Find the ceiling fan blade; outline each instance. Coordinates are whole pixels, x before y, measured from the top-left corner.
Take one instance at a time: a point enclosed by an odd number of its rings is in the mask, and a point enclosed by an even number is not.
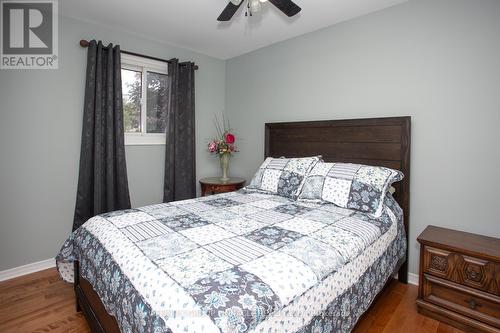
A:
[[[290,0],[269,0],[269,2],[270,2],[285,14],[289,17],[291,17],[297,14],[301,11],[300,7]]]
[[[233,16],[244,1],[242,1],[237,5],[236,5],[231,2],[228,3],[228,4],[220,15],[217,19],[219,21],[229,21]]]

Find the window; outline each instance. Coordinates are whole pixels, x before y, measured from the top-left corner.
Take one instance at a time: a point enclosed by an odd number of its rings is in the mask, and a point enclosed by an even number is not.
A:
[[[122,54],[121,58],[122,62],[122,67],[121,71],[125,137],[125,145],[146,145],[165,144],[166,136],[165,137],[168,96],[167,63],[150,59],[126,54]]]

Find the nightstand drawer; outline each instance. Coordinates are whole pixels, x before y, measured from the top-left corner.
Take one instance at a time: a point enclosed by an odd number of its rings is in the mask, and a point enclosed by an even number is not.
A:
[[[495,327],[500,328],[500,297],[491,294],[479,291],[438,278],[428,274],[424,274],[423,281],[423,299],[429,302],[472,318],[478,319],[482,322],[486,323]]]
[[[500,265],[495,263],[449,251],[428,246],[424,246],[424,258],[423,262],[424,272],[461,284],[500,296],[500,286],[498,272],[500,272]]]

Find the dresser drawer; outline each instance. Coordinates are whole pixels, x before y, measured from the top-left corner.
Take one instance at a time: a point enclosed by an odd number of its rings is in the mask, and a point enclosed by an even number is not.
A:
[[[423,263],[424,272],[445,279],[477,289],[491,293],[500,296],[500,278],[498,274],[500,271],[500,266],[499,264],[453,252],[428,246],[424,246],[423,252],[424,256]]]
[[[488,324],[494,327],[500,328],[500,297],[441,279],[428,274],[424,274],[423,279],[423,299],[434,304]]]

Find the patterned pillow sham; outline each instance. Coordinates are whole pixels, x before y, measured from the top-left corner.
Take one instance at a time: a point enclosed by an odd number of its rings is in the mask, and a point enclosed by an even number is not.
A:
[[[346,163],[317,163],[308,174],[305,180],[300,194],[298,200],[332,203],[340,207],[357,210],[362,212],[371,214],[379,218],[382,212],[384,199],[389,187],[393,183],[401,180],[404,176],[400,171],[387,168]]]
[[[289,198],[296,199],[300,192],[305,178],[309,171],[321,160],[321,156],[313,156],[315,157],[291,158],[274,158],[268,157],[262,164],[246,189],[255,190],[275,194]]]

